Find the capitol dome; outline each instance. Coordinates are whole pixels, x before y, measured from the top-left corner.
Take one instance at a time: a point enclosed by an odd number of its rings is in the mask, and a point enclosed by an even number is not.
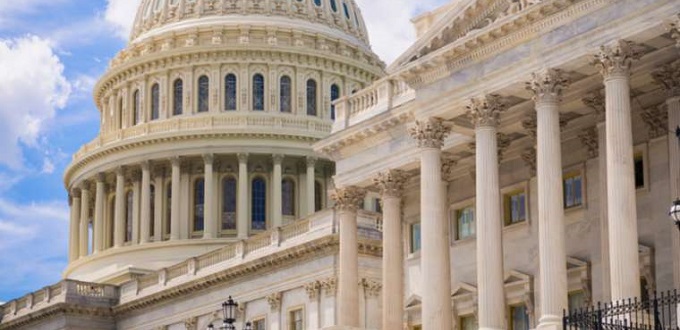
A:
[[[315,154],[310,145],[330,134],[335,114],[333,101],[367,86],[384,75],[384,65],[370,49],[364,23],[354,0],[144,0],[140,5],[129,44],[111,60],[109,68],[95,86],[94,98],[101,117],[99,135],[75,154],[63,177],[70,196],[72,211],[69,264],[63,276],[72,279],[116,284],[276,227],[288,224],[331,206],[326,192],[332,188],[333,162]]]

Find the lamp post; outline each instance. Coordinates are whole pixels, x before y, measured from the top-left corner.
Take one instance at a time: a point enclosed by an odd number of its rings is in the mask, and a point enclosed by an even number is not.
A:
[[[222,330],[236,330],[234,323],[236,320],[236,316],[238,305],[238,303],[233,300],[231,296],[230,296],[227,301],[222,304],[223,318],[223,322],[222,326],[217,329]],[[247,322],[245,325],[244,330],[252,330],[252,326],[250,322]],[[214,330],[215,328],[213,324],[209,324],[207,330]]]
[[[680,199],[676,199],[670,209],[669,215],[671,219],[672,220],[673,220],[675,224],[678,228],[680,231]]]

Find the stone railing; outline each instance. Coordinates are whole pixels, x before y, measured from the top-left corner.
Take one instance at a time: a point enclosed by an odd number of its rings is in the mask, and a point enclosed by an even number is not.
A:
[[[118,301],[119,293],[117,286],[89,283],[70,280],[65,280],[53,285],[42,289],[6,303],[0,307],[0,324],[9,322],[31,313],[62,303],[77,303],[89,306],[100,307],[111,307]]]
[[[101,148],[110,146],[116,143],[130,141],[134,139],[148,137],[152,135],[159,136],[165,133],[179,134],[229,132],[231,134],[245,133],[254,134],[281,134],[306,136],[319,139],[329,134],[331,130],[331,122],[316,117],[271,113],[236,112],[232,113],[225,113],[176,117],[169,119],[153,121],[116,131],[104,133],[91,142],[81,147],[79,151],[74,154],[73,159],[77,160],[97,151]]]
[[[355,125],[399,106],[415,98],[415,91],[408,86],[405,82],[388,77],[377,81],[370,86],[352,95],[341,98],[334,102],[336,110],[336,119],[332,129],[333,133],[337,132]]]
[[[121,285],[121,303],[129,302],[193,280],[219,272],[265,256],[274,254],[283,250],[322,238],[337,233],[337,226],[332,208],[316,213],[305,219],[299,220],[283,227],[272,229],[244,240],[226,245],[222,248],[185,261],[181,263],[141,277]],[[358,215],[358,223],[361,237],[372,239],[380,239],[382,223],[380,214],[367,211],[360,211]]]

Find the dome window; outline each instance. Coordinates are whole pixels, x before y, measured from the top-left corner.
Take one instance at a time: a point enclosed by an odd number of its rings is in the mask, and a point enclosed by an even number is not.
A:
[[[285,216],[295,216],[295,182],[288,178],[282,181],[282,214]]]
[[[183,81],[180,79],[178,79],[174,81],[173,88],[173,115],[178,116],[176,115],[181,115],[183,112]]]
[[[330,0],[331,7],[333,11],[333,12],[337,12],[338,10],[337,4],[336,0]]]
[[[157,83],[152,86],[151,93],[151,120],[155,120],[159,119],[160,95],[160,88],[158,83]]]
[[[321,0],[314,0],[314,4],[318,7],[320,7],[322,4]]]
[[[349,8],[347,4],[348,3],[343,2],[343,8],[346,19],[350,19],[350,13]]]
[[[193,213],[194,217],[193,226],[193,232],[202,232],[204,229],[204,222],[205,192],[205,181],[202,177],[194,182],[194,188]]]
[[[280,80],[280,112],[285,113],[292,113],[292,84],[290,76],[283,76]]]
[[[252,90],[253,100],[253,110],[258,111],[264,111],[265,105],[265,95],[264,97],[265,89],[265,82],[263,74],[255,74],[253,77],[253,86]]]
[[[221,226],[222,230],[236,231],[237,227],[236,223],[237,219],[237,180],[233,177],[226,177],[222,182],[222,222]]]
[[[139,90],[135,90],[133,94],[133,112],[132,116],[133,120],[133,125],[137,125],[141,123],[140,99],[140,94]]]
[[[307,115],[312,116],[317,116],[317,98],[318,100],[317,93],[317,82],[310,78],[307,82],[307,94],[306,98],[307,104]]]
[[[264,179],[259,177],[252,181],[252,198],[251,203],[252,207],[251,214],[252,215],[251,222],[251,229],[257,231],[266,230],[266,220],[267,212],[266,214],[267,204],[267,185]]]
[[[209,112],[209,89],[210,87],[209,78],[204,75],[199,78],[198,83],[198,112]]]
[[[225,111],[235,111],[237,108],[237,80],[236,75],[232,74],[228,74],[225,78]]]
[[[330,91],[331,97],[331,107],[330,112],[331,120],[335,120],[336,115],[335,106],[333,103],[335,101],[340,97],[340,89],[338,85],[337,84],[333,84]]]

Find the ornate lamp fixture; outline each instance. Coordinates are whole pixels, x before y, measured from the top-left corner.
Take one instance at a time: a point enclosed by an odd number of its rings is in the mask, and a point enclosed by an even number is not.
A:
[[[231,296],[230,296],[227,301],[222,304],[223,318],[223,323],[219,330],[236,330],[234,323],[236,321],[236,317],[238,305],[238,303],[233,300]],[[252,330],[252,326],[250,322],[247,322],[245,325],[244,330]],[[211,323],[206,330],[214,330],[215,328]]]
[[[680,199],[676,199],[670,209],[669,215],[672,221],[674,221],[675,225],[678,226],[679,231],[680,229]]]

